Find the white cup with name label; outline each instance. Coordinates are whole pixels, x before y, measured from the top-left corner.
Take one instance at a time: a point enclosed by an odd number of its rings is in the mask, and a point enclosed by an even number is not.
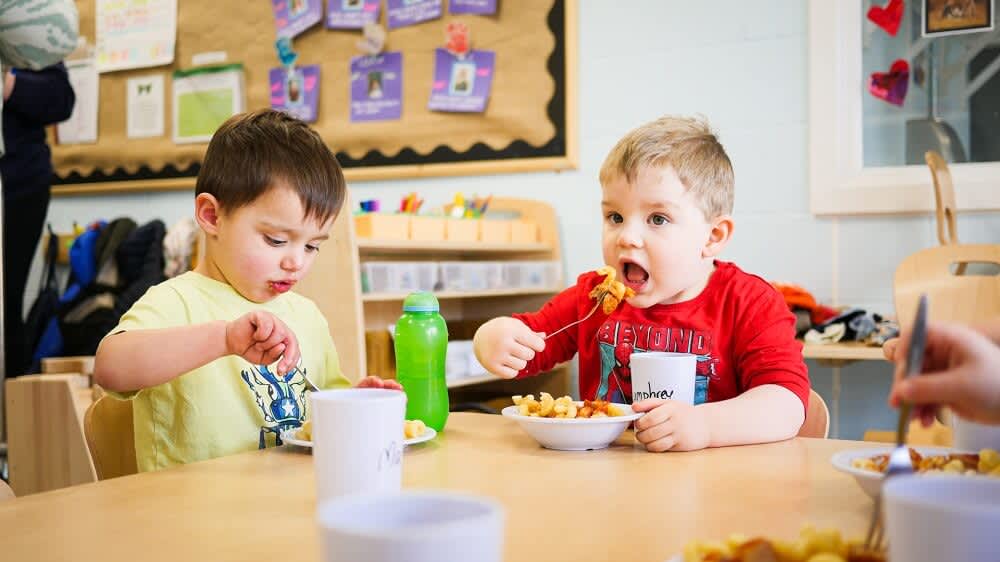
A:
[[[1000,527],[1000,482],[993,478],[980,476],[961,476],[934,474],[899,475],[887,480],[882,487],[890,561],[929,562],[997,560],[997,532]]]
[[[502,507],[491,499],[449,492],[425,491],[408,491],[395,494],[358,494],[319,503],[318,518],[325,562],[399,562],[502,562],[504,520]]]
[[[674,400],[694,404],[697,356],[692,354],[667,352],[644,352],[630,354],[630,364],[632,379],[632,402],[653,398]]]
[[[351,388],[338,390],[327,390],[309,393],[313,423],[312,436],[318,501],[356,493],[397,492],[401,489],[401,467],[404,442],[403,427],[405,417],[406,395],[397,390]]]
[[[969,421],[953,414],[952,418],[953,432],[953,442],[954,448],[962,451],[977,452],[985,448],[1000,450],[1000,425],[987,425]]]

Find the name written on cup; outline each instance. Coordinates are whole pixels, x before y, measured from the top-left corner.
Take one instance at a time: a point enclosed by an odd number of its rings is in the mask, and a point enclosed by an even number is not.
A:
[[[671,399],[674,393],[673,389],[667,389],[653,390],[651,386],[651,382],[647,382],[648,391],[638,390],[634,390],[633,395],[633,401],[638,401],[652,398],[665,399]]]
[[[377,470],[380,471],[400,465],[403,452],[403,448],[402,444],[394,440],[387,445],[379,454]]]

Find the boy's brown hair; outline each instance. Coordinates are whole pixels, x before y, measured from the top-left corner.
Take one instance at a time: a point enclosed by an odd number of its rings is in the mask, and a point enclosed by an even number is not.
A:
[[[341,168],[334,155],[316,132],[303,122],[282,112],[267,109],[234,116],[221,125],[211,139],[196,182],[196,194],[207,193],[213,195],[218,201],[222,210],[230,212],[251,203],[270,189],[278,185],[286,185],[295,191],[300,199],[307,219],[315,219],[322,224],[337,215],[346,197],[346,184]]]
[[[630,131],[616,145],[607,156],[601,168],[599,178],[603,186],[619,177],[623,177],[632,184],[641,170],[648,167],[673,167],[682,183],[695,195],[707,220],[732,213],[734,193],[734,174],[731,162],[724,149],[704,118],[692,118],[665,116]]]

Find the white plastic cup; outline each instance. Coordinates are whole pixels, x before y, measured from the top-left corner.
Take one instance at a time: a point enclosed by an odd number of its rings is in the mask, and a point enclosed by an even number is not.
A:
[[[1000,525],[1000,481],[990,477],[929,474],[914,474],[892,477],[886,482],[882,491],[886,509],[886,527],[889,544],[889,560],[911,562],[997,560],[996,536]]]
[[[352,388],[339,390],[328,390],[310,393],[313,425],[312,436],[318,501],[356,493],[397,492],[401,489],[401,467],[404,442],[403,427],[405,417],[406,395],[397,390]]]
[[[667,352],[644,352],[630,354],[630,364],[632,379],[632,403],[651,398],[668,399],[694,404],[697,356],[692,354]]]
[[[977,452],[985,448],[1000,450],[1000,425],[986,425],[965,420],[957,416],[952,416],[954,449],[965,451]]]
[[[503,508],[491,499],[456,493],[420,491],[395,494],[353,495],[320,503],[318,511],[324,562],[399,562],[498,562],[502,560],[504,525]]]

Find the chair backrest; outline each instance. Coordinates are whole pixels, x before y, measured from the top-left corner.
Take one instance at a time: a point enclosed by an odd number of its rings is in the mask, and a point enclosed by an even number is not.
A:
[[[134,440],[134,430],[131,401],[121,400],[108,396],[102,396],[87,409],[84,418],[84,430],[98,479],[103,480],[138,472]]]
[[[932,321],[975,323],[1000,316],[1000,275],[970,274],[959,275],[952,271],[952,266],[961,263],[990,263],[1000,267],[1000,244],[969,245],[963,244],[952,244],[923,249],[905,258],[896,269],[894,281],[894,295],[896,314],[904,331],[908,330],[914,318],[920,294],[925,292],[929,298],[928,319]]]
[[[0,479],[0,502],[10,499],[14,499],[15,495],[11,487],[7,483]]]
[[[932,150],[925,153],[925,159],[931,172],[935,193],[938,238],[941,245],[955,244],[959,243],[957,236],[956,217],[957,209],[953,182],[946,160],[937,152]]]
[[[827,438],[829,433],[830,417],[828,408],[822,397],[815,390],[810,389],[809,405],[807,409],[804,422],[797,435],[800,437]]]

